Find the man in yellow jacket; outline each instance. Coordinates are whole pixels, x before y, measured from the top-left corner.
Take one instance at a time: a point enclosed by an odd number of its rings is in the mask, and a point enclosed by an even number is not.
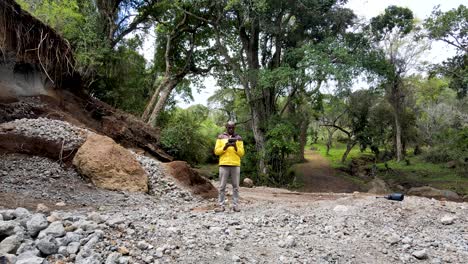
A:
[[[239,192],[240,170],[241,158],[244,154],[244,148],[242,139],[239,135],[235,133],[235,122],[229,121],[226,125],[226,132],[218,136],[214,151],[215,155],[219,156],[219,176],[220,180],[219,197],[219,207],[214,211],[221,212],[225,211],[225,193],[227,178],[230,176],[232,180],[233,194],[233,209],[235,212],[239,212]]]

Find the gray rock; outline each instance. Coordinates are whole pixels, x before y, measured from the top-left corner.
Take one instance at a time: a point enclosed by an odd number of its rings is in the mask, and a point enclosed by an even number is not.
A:
[[[158,258],[162,258],[164,254],[164,248],[160,247],[159,246],[156,250],[155,256]]]
[[[240,262],[241,260],[239,256],[235,255],[232,256],[232,261],[235,262]]]
[[[81,246],[79,242],[70,242],[72,243],[68,244],[67,249],[68,253],[71,254],[76,254],[78,251],[80,247]]]
[[[29,218],[31,215],[31,214],[27,209],[19,207],[20,208],[16,208],[13,213],[14,216],[19,219]]]
[[[88,249],[82,249],[77,256],[75,262],[75,264],[101,264],[102,262],[102,257],[98,254],[92,250]]]
[[[454,200],[456,201],[460,199],[460,196],[456,193],[452,191],[448,190],[441,190],[428,186],[424,186],[422,187],[414,187],[410,189],[407,193],[409,195],[413,195],[429,197],[434,198],[445,198],[449,200]]]
[[[1,221],[5,220],[3,218],[3,216],[4,215],[0,214],[0,221]]]
[[[0,221],[0,236],[9,236],[14,234],[15,227],[19,225],[16,222],[12,221]]]
[[[25,253],[31,254],[33,256],[39,256],[40,252],[36,247],[34,241],[30,240],[26,240],[20,245],[16,253],[18,255]]]
[[[144,262],[149,264],[154,262],[154,257],[152,256],[148,256],[143,259]]]
[[[3,221],[8,221],[14,219],[15,215],[14,217],[14,210],[1,210],[0,213],[2,215]]]
[[[69,253],[66,246],[59,246],[58,253],[58,254],[62,255],[66,257],[70,254]]]
[[[400,236],[399,236],[396,234],[392,234],[386,238],[386,240],[389,244],[393,245],[398,243],[401,239]]]
[[[0,254],[0,263],[5,264],[12,264],[16,263],[17,259],[17,257],[13,254]]]
[[[96,244],[99,240],[99,236],[98,238],[96,235],[92,235],[90,239],[86,243],[83,247],[85,249],[92,249]]]
[[[411,244],[412,243],[412,239],[408,237],[403,238],[401,241],[403,244]]]
[[[30,255],[23,255],[23,254],[19,256],[18,257],[16,264],[42,264],[46,263],[44,258],[39,257]]]
[[[8,253],[15,254],[17,250],[21,244],[22,241],[21,240],[17,235],[13,235],[3,239],[0,243],[0,254],[6,254]]]
[[[99,213],[95,212],[90,212],[92,213],[88,214],[88,219],[94,222],[99,224],[104,222],[104,219]]]
[[[428,257],[426,249],[421,249],[423,250],[415,251],[411,254],[418,259],[427,259]]]
[[[440,220],[442,224],[446,225],[450,225],[454,223],[454,222],[457,218],[456,216],[450,215],[445,215],[440,219],[442,220]]]
[[[30,235],[33,237],[37,235],[40,231],[48,227],[48,222],[46,218],[43,214],[34,214],[30,219],[30,220],[26,222],[26,226],[29,234]]]
[[[137,247],[142,250],[144,250],[148,249],[149,245],[149,244],[144,241],[140,241],[137,243]]]
[[[106,224],[110,226],[114,226],[125,222],[125,218],[121,217],[117,216],[119,217],[113,217],[107,220],[106,223]]]
[[[119,259],[118,263],[121,264],[128,264],[130,259],[130,257],[125,257],[126,256],[119,258]],[[154,262],[157,263],[159,262]]]
[[[59,248],[58,243],[54,237],[50,235],[48,235],[40,239],[36,240],[36,242],[35,242],[38,249],[44,254],[49,255],[57,253]]]
[[[105,264],[116,264],[120,263],[118,262],[120,257],[121,257],[121,254],[117,252],[112,252],[107,258]]]
[[[69,232],[65,235],[65,239],[67,239],[68,243],[75,242],[79,242],[82,238],[83,236],[81,234],[74,232]]]
[[[62,223],[63,222],[58,221],[51,223],[47,228],[39,232],[38,238],[40,238],[50,235],[56,238],[58,237],[62,237],[64,236],[66,232]]]
[[[77,226],[85,231],[90,231],[98,229],[98,224],[94,223],[96,222],[88,221],[80,221]]]

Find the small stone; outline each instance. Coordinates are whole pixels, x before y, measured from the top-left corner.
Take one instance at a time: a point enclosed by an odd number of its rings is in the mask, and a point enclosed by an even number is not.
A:
[[[27,220],[26,226],[29,234],[33,237],[34,237],[42,230],[48,227],[48,222],[46,218],[43,214],[34,214],[28,222]]]
[[[249,178],[245,178],[243,181],[243,184],[245,187],[252,188],[254,185],[253,181]]]
[[[449,225],[453,224],[456,219],[457,219],[456,216],[448,215],[446,215],[442,217],[440,221],[441,221],[441,223],[445,225]]]
[[[60,254],[66,257],[67,255],[68,257],[69,253],[67,249],[67,246],[60,246],[58,250],[58,254]]]
[[[38,249],[44,254],[49,255],[57,253],[58,249],[59,248],[58,243],[55,238],[51,235],[48,235],[40,239],[35,242]]]
[[[56,221],[60,221],[61,219],[60,217],[54,214],[51,215],[46,218],[49,223],[56,222]]]
[[[14,254],[21,244],[21,240],[17,235],[13,235],[3,239],[0,243],[0,254],[7,254],[9,253]]]
[[[103,223],[104,221],[103,217],[98,213],[96,212],[92,212],[88,215],[88,219],[93,221],[99,224],[99,223]]]
[[[20,207],[15,209],[13,215],[17,218],[21,219],[22,218],[28,218],[30,216],[30,212],[26,209]]]
[[[411,254],[418,259],[427,259],[428,257],[426,249],[422,249],[424,250],[415,251]]]
[[[15,227],[17,227],[17,223],[16,223],[12,221],[1,221],[0,224],[0,236],[6,236],[13,235],[14,233]]]
[[[235,255],[232,256],[232,261],[235,262],[240,262],[241,260],[239,256]]]
[[[110,226],[114,226],[125,222],[125,219],[122,217],[113,217],[106,221],[106,223]]]
[[[164,254],[164,248],[158,247],[156,250],[156,254],[155,254],[157,258],[162,258]]]
[[[25,256],[22,255],[18,256],[16,264],[43,264],[44,262],[44,258],[38,257],[39,256],[24,255]]]
[[[399,236],[395,234],[391,234],[391,235],[387,237],[386,241],[390,244],[392,245],[396,244],[400,241],[400,237]]]
[[[285,245],[287,248],[291,248],[296,246],[296,242],[294,237],[292,236],[288,236],[285,241]]]
[[[67,249],[67,250],[70,255],[72,254],[76,254],[78,251],[80,247],[80,243],[78,242],[72,242],[68,244]]]
[[[13,254],[0,254],[0,263],[11,264],[12,264],[16,263],[17,259],[17,257]]]
[[[148,256],[144,258],[144,262],[150,264],[148,263],[153,263],[154,261],[154,257],[152,256]]]
[[[116,250],[123,255],[127,255],[129,254],[129,250],[125,247],[121,246],[123,247],[120,247]]]
[[[128,264],[129,262],[130,257],[121,257],[120,259],[119,257],[118,264]],[[159,262],[154,262],[157,263]]]
[[[58,221],[54,222],[52,222],[48,227],[40,232],[38,237],[40,238],[47,235],[50,235],[54,237],[61,237],[65,235],[65,233],[66,233],[63,225],[62,222]]]
[[[40,253],[35,244],[34,241],[30,240],[26,240],[21,244],[16,253],[18,255],[20,255],[27,252],[27,253],[35,256],[39,256]]]
[[[338,212],[346,212],[350,209],[347,206],[343,205],[338,205],[334,207],[333,211]]]
[[[107,258],[105,264],[116,264],[120,263],[118,262],[120,257],[121,257],[121,254],[116,252],[112,252]]]
[[[403,238],[401,242],[404,244],[411,244],[412,243],[412,239],[408,237],[404,237],[406,238]]]
[[[66,203],[62,201],[57,203],[56,202],[56,206],[62,207],[66,206]]]
[[[149,245],[149,244],[144,241],[140,241],[137,243],[137,247],[142,250],[144,250],[148,249]]]
[[[36,208],[36,211],[40,213],[46,213],[50,212],[50,209],[45,205],[41,203],[39,203]]]

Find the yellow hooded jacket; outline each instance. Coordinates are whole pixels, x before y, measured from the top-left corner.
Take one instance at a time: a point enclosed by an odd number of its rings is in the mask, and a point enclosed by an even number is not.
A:
[[[235,134],[232,136],[226,133],[223,133],[218,136],[215,147],[214,151],[215,155],[220,156],[219,162],[219,166],[240,166],[241,162],[239,161],[244,154],[244,148],[242,139],[239,135]],[[229,138],[236,138],[237,152],[234,147],[228,147],[225,151],[224,148],[225,144],[227,143]]]

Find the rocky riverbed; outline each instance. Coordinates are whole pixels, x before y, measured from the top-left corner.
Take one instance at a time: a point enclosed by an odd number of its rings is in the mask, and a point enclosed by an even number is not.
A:
[[[4,154],[0,156],[0,263],[78,263],[82,264],[103,263],[356,263],[468,263],[468,204],[408,196],[401,202],[389,201],[365,194],[301,194],[280,189],[266,188],[241,189],[241,212],[214,213],[215,200],[203,200],[192,195],[170,180],[160,162],[134,153],[149,176],[149,194],[97,189],[72,167],[47,158],[17,154]],[[29,130],[45,132],[37,136],[51,138],[55,130],[51,127],[38,128],[23,119],[17,131],[37,137]],[[84,134],[71,132],[67,136],[68,142],[82,142]],[[59,135],[52,139],[67,138]],[[41,120],[41,126],[49,124]]]

